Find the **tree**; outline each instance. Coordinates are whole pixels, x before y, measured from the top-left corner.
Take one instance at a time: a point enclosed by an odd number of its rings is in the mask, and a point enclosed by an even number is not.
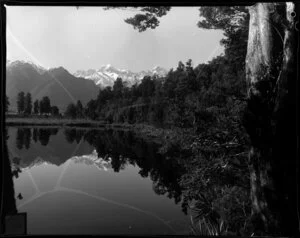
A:
[[[170,7],[133,7],[136,9],[140,11],[141,13],[135,15],[134,17],[126,19],[125,22],[132,25],[134,29],[138,29],[139,31],[140,32],[144,31],[149,28],[154,29],[159,25],[159,20],[157,19],[167,14],[167,12],[172,8]],[[108,7],[105,9],[109,9],[114,7]]]
[[[83,111],[83,107],[81,102],[82,101],[78,100],[76,106],[76,117],[78,118],[82,118],[84,113]]]
[[[291,16],[295,9],[295,3],[258,3],[249,8],[250,14],[248,49],[246,60],[246,76],[248,87],[247,108],[244,119],[244,123],[251,140],[251,148],[249,156],[251,185],[252,215],[256,218],[257,227],[270,234],[299,235],[297,207],[298,200],[295,191],[297,186],[296,179],[296,161],[294,157],[296,133],[295,107],[296,97],[296,41],[295,19]],[[260,29],[265,29],[262,35]]]
[[[18,113],[23,113],[25,108],[25,95],[23,91],[19,93],[17,99],[17,107]]]
[[[35,100],[34,105],[34,109],[33,110],[35,114],[38,114],[39,112],[39,101],[37,100]]]
[[[141,84],[139,86],[140,90],[142,94],[142,96],[144,99],[153,95],[155,89],[155,85],[153,80],[152,80],[150,76],[145,76],[142,80]]]
[[[93,120],[96,119],[97,115],[96,112],[97,104],[96,100],[90,100],[87,104],[85,111],[86,116]]]
[[[40,113],[50,113],[51,111],[51,107],[50,100],[48,96],[44,96],[40,102],[39,109],[40,107]]]
[[[216,29],[223,30],[225,38],[222,39],[220,43],[225,47],[225,53],[235,66],[235,67],[244,69],[245,65],[244,60],[246,56],[247,48],[248,33],[249,23],[249,13],[247,8],[243,6],[235,6],[231,7],[225,6],[218,7],[202,7],[199,9],[200,15],[203,19],[198,22],[198,27],[206,29]]]
[[[179,72],[183,72],[185,69],[185,65],[181,62],[183,61],[179,61],[178,66],[176,70]]]
[[[31,114],[32,110],[32,103],[31,94],[29,93],[27,93],[25,99],[24,112],[27,114]]]
[[[113,87],[113,91],[115,98],[121,98],[123,95],[123,88],[124,88],[122,79],[121,78],[117,78],[115,82],[114,83]]]
[[[73,119],[76,118],[77,114],[77,108],[75,104],[71,103],[67,106],[67,108],[65,112],[65,116],[73,118]]]

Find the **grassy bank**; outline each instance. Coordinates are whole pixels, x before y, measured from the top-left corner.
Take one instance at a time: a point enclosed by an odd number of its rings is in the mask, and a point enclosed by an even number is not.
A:
[[[97,121],[82,119],[76,119],[44,118],[39,118],[27,117],[29,118],[22,117],[24,118],[16,117],[8,117],[5,122],[7,126],[47,126],[68,127],[73,127],[94,128],[122,128],[127,129],[131,127],[129,124],[108,124],[102,121]]]

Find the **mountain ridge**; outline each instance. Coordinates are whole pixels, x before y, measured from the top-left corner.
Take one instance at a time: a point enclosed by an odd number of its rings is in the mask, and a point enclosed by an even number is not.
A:
[[[144,70],[137,72],[133,72],[129,70],[121,69],[116,68],[110,64],[106,64],[108,65],[102,65],[99,69],[77,70],[73,75],[77,77],[82,77],[86,79],[94,81],[96,85],[97,85],[102,88],[105,87],[109,86],[113,86],[114,81],[118,78],[122,78],[123,81],[127,82],[128,86],[132,86],[136,83],[142,82],[140,81],[146,76],[153,76],[155,75],[159,77],[163,77],[167,75],[167,70],[159,66],[156,66],[150,70]]]
[[[88,101],[97,97],[99,89],[94,83],[83,78],[79,78],[74,76],[70,73],[65,68],[61,67],[46,69],[33,63],[24,61],[16,61],[12,62],[8,62],[6,69],[6,95],[9,97],[10,107],[15,112],[17,108],[17,94],[22,91],[25,93],[31,93],[33,103],[36,99],[40,100],[45,96],[49,96],[52,105],[58,106],[59,110],[63,112],[69,103],[76,103],[78,99],[85,105]]]
[[[6,65],[6,95],[9,97],[10,107],[15,112],[17,108],[17,94],[22,91],[25,93],[29,92],[32,96],[32,102],[42,99],[42,97],[46,96],[50,97],[51,105],[56,105],[62,111],[64,111],[69,103],[76,103],[79,99],[84,105],[90,100],[96,98],[100,89],[108,86],[112,87],[116,79],[120,77],[130,87],[141,82],[144,76],[154,76],[163,77],[167,74],[167,70],[159,66],[155,66],[153,69],[146,71],[142,71],[135,73],[129,70],[115,68],[112,64],[103,65],[98,69],[78,70],[73,74],[63,67],[61,66],[47,69],[30,61],[17,60],[13,61],[7,60]]]

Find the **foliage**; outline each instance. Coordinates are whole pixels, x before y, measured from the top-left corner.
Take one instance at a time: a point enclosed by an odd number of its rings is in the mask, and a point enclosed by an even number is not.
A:
[[[36,114],[40,113],[39,112],[39,102],[40,101],[36,100],[35,99],[33,112]]]
[[[25,108],[25,94],[23,91],[18,93],[17,101],[17,105],[18,113],[23,113]]]
[[[84,113],[82,104],[80,100],[78,100],[76,106],[76,117],[78,118],[82,118]]]
[[[39,101],[39,106],[40,112],[41,114],[46,113],[50,113],[51,111],[51,107],[50,100],[48,96],[44,96],[40,102]]]
[[[77,114],[77,108],[75,104],[74,103],[70,103],[67,107],[67,108],[64,115],[67,117],[74,118],[76,118]]]
[[[27,93],[25,97],[24,108],[24,112],[27,114],[31,114],[32,110],[32,103],[31,94],[29,93]]]
[[[157,19],[167,14],[167,12],[172,8],[170,7],[133,7],[130,9],[133,9],[137,11],[136,12],[140,11],[136,15],[132,17],[125,20],[126,23],[130,24],[136,29],[140,32],[142,32],[148,29],[148,28],[155,29],[159,24],[159,20]],[[104,9],[109,9],[114,7],[108,7]]]

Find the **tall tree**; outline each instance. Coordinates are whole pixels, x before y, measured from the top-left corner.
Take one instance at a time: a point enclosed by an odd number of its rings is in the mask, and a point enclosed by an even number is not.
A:
[[[145,98],[149,97],[153,95],[155,89],[155,85],[153,80],[152,80],[150,76],[145,76],[142,80],[141,84],[139,86],[140,90],[142,94],[142,97]]]
[[[40,113],[50,113],[51,111],[51,107],[50,100],[48,96],[44,96],[40,102],[40,106],[39,104],[40,109]]]
[[[32,110],[32,101],[31,94],[28,92],[25,97],[25,101],[24,105],[25,103],[24,108],[24,112],[27,114],[31,114]]]
[[[67,106],[67,108],[65,112],[65,116],[73,118],[73,119],[76,118],[77,114],[77,108],[75,104],[71,103]]]
[[[121,98],[123,95],[123,90],[124,86],[123,83],[122,78],[117,78],[115,82],[114,83],[113,87],[113,91],[115,98]]]
[[[39,101],[37,100],[36,99],[33,106],[33,110],[35,114],[38,114],[39,112]]]
[[[78,118],[82,118],[83,116],[83,108],[82,104],[80,100],[78,100],[76,106],[76,117]]]
[[[250,136],[252,147],[249,155],[251,186],[252,214],[256,217],[257,227],[270,234],[294,235],[299,232],[299,221],[296,207],[298,202],[296,191],[296,161],[294,157],[296,134],[295,94],[296,82],[296,35],[295,20],[292,14],[295,10],[295,3],[258,3],[249,8],[250,15],[248,49],[246,60],[246,77],[248,85],[248,103],[244,123]]]
[[[17,99],[17,107],[18,113],[23,113],[25,108],[25,93],[22,91],[23,92],[19,92]]]
[[[97,104],[96,100],[90,100],[87,104],[85,111],[86,116],[93,120],[96,119],[97,114],[96,113]]]

